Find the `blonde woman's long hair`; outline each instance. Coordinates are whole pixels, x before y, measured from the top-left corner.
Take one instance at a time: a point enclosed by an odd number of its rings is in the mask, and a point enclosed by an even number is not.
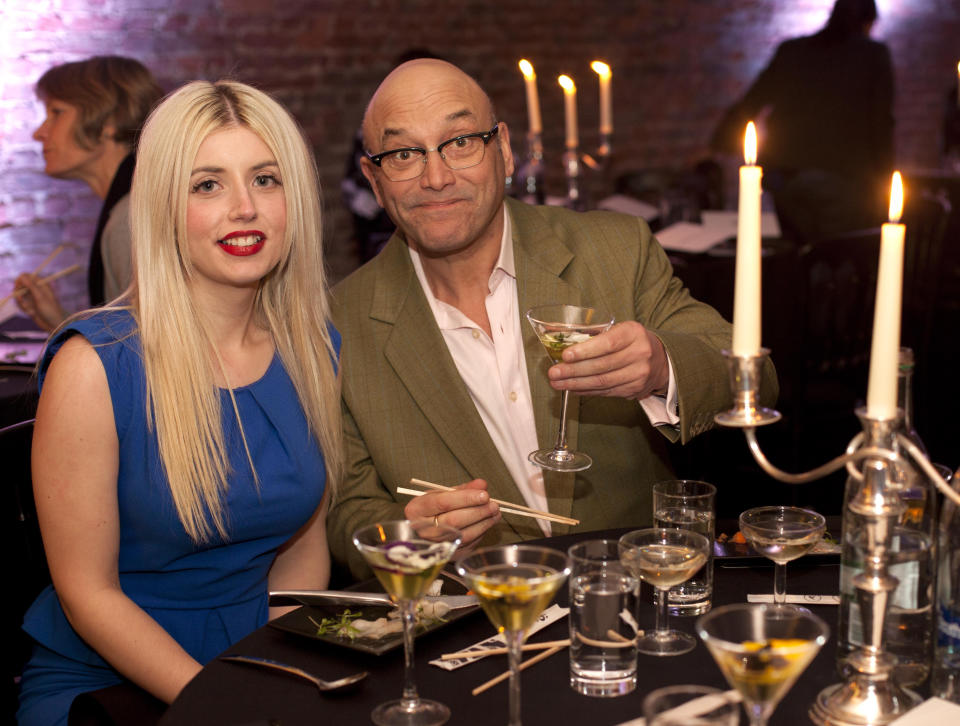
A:
[[[194,273],[185,232],[190,173],[198,148],[210,133],[229,127],[245,127],[260,136],[278,161],[286,208],[286,229],[280,263],[261,281],[255,300],[256,323],[270,331],[285,368],[292,381],[309,426],[325,457],[327,485],[333,493],[343,468],[339,389],[329,312],[321,242],[321,198],[316,164],[298,125],[281,105],[261,91],[240,83],[196,81],[177,89],[149,116],[140,141],[131,194],[131,223],[135,263],[130,300],[141,338],[147,385],[147,421],[156,430],[160,455],[179,519],[190,537],[197,543],[210,541],[214,533],[229,537],[223,503],[230,466],[223,433],[223,415],[239,416],[231,390],[232,412],[223,413],[214,372],[224,370],[203,316],[191,293],[190,279]],[[257,473],[247,450],[247,462],[259,484],[270,472]]]

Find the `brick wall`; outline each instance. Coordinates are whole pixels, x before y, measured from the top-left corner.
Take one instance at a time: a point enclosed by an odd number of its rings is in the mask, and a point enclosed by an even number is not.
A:
[[[8,291],[17,272],[32,269],[58,242],[72,245],[53,267],[86,260],[99,202],[82,183],[51,180],[45,176],[38,145],[29,136],[41,119],[32,84],[49,65],[106,52],[135,56],[148,65],[168,89],[193,78],[216,78],[227,74],[275,93],[302,122],[318,156],[327,209],[327,241],[333,277],[340,278],[355,266],[350,221],[340,201],[339,179],[368,94],[391,67],[391,60],[411,46],[426,46],[472,72],[491,95],[520,150],[526,121],[523,84],[515,62],[528,57],[538,70],[551,192],[563,193],[558,160],[562,149],[562,94],[554,79],[560,72],[572,75],[579,84],[581,139],[586,150],[596,145],[597,87],[588,61],[601,57],[613,66],[615,170],[654,167],[686,167],[703,156],[713,123],[765,63],[781,39],[817,30],[825,21],[833,0],[602,0],[500,0],[287,0],[282,3],[246,0],[6,0],[0,30],[0,293]],[[891,46],[897,73],[897,156],[903,168],[939,164],[941,108],[960,56],[960,4],[950,0],[877,0],[882,17],[873,34]],[[85,304],[85,280],[79,275],[59,283],[60,294],[74,308]]]

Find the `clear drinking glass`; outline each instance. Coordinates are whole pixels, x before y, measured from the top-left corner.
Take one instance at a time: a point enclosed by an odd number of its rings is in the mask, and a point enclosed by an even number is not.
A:
[[[747,510],[740,515],[739,522],[740,531],[755,550],[775,563],[774,594],[775,607],[799,607],[786,604],[786,563],[805,555],[822,539],[825,528],[825,517],[813,511],[790,506],[766,506]]]
[[[377,726],[439,726],[450,718],[450,710],[445,704],[419,697],[414,680],[414,635],[418,602],[461,542],[461,533],[453,528],[435,524],[433,519],[409,521],[405,520],[376,523],[354,532],[353,541],[392,600],[397,603],[402,613],[405,656],[404,685],[401,699],[387,702],[376,707],[370,716]]]
[[[643,703],[643,711],[647,726],[739,726],[739,695],[732,692],[725,692],[713,687],[697,685],[676,685],[656,689],[647,695]]]
[[[697,620],[696,629],[726,679],[742,695],[744,709],[752,726],[765,726],[775,707],[813,659],[828,637],[829,629],[820,618],[803,609],[786,609],[767,605],[735,604],[716,608]]]
[[[569,560],[565,554],[557,550],[529,545],[509,545],[481,549],[461,559],[456,565],[458,573],[468,582],[489,619],[506,638],[510,670],[509,695],[509,726],[521,726],[520,705],[520,666],[523,644],[529,629],[549,603],[570,572]]]
[[[706,482],[693,480],[668,480],[654,483],[652,492],[654,517],[653,526],[661,528],[680,528],[703,534],[712,544],[715,540],[715,508],[716,486]],[[674,615],[700,615],[710,610],[712,598],[713,572],[713,549],[712,545],[705,565],[687,581],[669,589],[667,598],[669,611]]]
[[[677,655],[691,651],[696,645],[696,639],[685,633],[668,628],[667,592],[673,586],[686,580],[701,568],[707,560],[710,544],[706,537],[698,533],[682,529],[649,528],[633,531],[622,536],[618,542],[621,561],[630,572],[654,586],[657,592],[656,630],[638,639],[637,652],[653,655]]]
[[[578,543],[567,549],[572,571],[569,578],[570,686],[577,692],[588,696],[609,697],[624,695],[633,691],[637,682],[637,624],[636,617],[640,582],[621,564],[617,539],[596,539]]]
[[[526,312],[526,316],[553,364],[561,362],[563,349],[582,342],[607,330],[614,322],[613,317],[594,308],[555,304],[535,307]],[[592,466],[592,459],[584,453],[569,450],[566,441],[566,419],[569,391],[563,390],[561,396],[561,406],[559,432],[553,449],[542,449],[529,453],[529,461],[543,468],[556,471],[581,471]]]

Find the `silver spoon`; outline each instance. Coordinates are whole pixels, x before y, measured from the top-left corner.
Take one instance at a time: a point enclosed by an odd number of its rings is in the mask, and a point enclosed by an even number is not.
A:
[[[369,673],[364,671],[332,681],[326,681],[315,676],[300,668],[265,658],[232,654],[219,656],[219,660],[238,662],[286,672],[295,675],[311,682],[322,692],[333,690],[353,684],[365,678]]]

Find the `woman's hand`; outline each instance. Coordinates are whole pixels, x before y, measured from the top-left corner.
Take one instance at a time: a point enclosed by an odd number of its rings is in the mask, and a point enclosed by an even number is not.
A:
[[[16,278],[14,285],[15,292],[23,289],[23,293],[14,295],[19,308],[30,317],[40,328],[49,332],[55,329],[67,317],[67,313],[60,304],[50,284],[42,281],[37,275],[30,273],[23,273]]]

